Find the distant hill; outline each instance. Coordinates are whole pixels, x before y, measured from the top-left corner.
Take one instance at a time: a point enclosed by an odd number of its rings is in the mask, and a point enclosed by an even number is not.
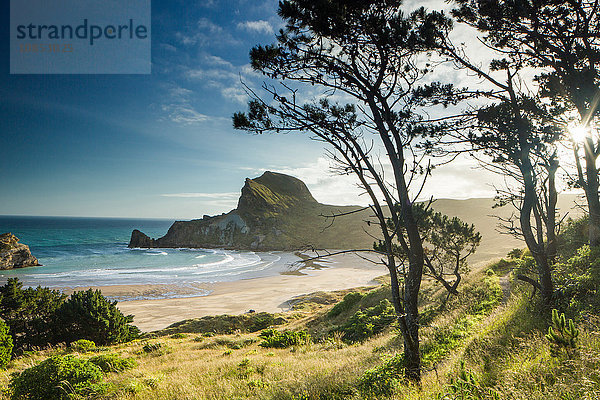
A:
[[[505,218],[510,216],[515,210],[510,206],[492,209],[495,200],[487,198],[476,198],[474,199],[459,200],[451,199],[438,199],[433,204],[433,208],[438,211],[450,216],[455,216],[466,222],[473,224],[482,235],[482,240],[478,248],[476,253],[469,258],[469,263],[484,261],[503,256],[512,249],[525,247],[525,243],[509,235],[498,232],[498,216]],[[581,211],[573,209],[577,195],[560,195],[558,203],[558,209],[561,216],[567,214],[575,218],[581,215]]]
[[[153,239],[138,230],[133,231],[129,247],[162,247],[166,248],[181,247],[194,247],[268,251],[273,250],[295,250],[308,246],[331,249],[371,249],[375,237],[381,236],[376,224],[367,225],[366,220],[374,221],[370,210],[358,211],[362,207],[325,205],[316,201],[302,180],[286,175],[268,171],[259,177],[246,180],[241,192],[237,208],[225,214],[196,220],[175,222],[164,237]],[[439,199],[432,204],[435,209],[450,216],[457,216],[466,222],[473,223],[484,237],[476,255],[471,258],[471,262],[481,261],[504,255],[514,247],[523,247],[523,243],[510,236],[496,232],[498,221],[493,215],[509,216],[512,211],[509,207],[492,209],[493,199],[473,199],[461,200]],[[561,196],[559,203],[562,214],[571,209],[575,196]],[[334,219],[323,217],[357,211]]]

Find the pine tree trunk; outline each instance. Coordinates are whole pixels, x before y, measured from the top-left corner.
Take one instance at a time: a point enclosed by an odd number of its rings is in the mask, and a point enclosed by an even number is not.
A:
[[[414,382],[419,383],[421,376],[420,350],[419,341],[419,323],[418,300],[423,271],[424,259],[422,240],[419,233],[417,225],[412,214],[412,208],[410,205],[402,210],[408,239],[410,243],[409,266],[405,284],[404,302],[405,308],[407,333],[404,338],[404,345],[406,364],[405,374],[407,379]]]
[[[536,191],[535,180],[533,176],[533,168],[527,154],[525,152],[521,159],[521,172],[523,177],[524,187],[524,193],[523,200],[520,212],[520,224],[523,236],[527,246],[531,252],[536,264],[538,272],[538,281],[541,287],[542,296],[546,304],[551,303],[553,294],[553,285],[551,277],[551,273],[547,255],[543,248],[544,244],[537,242],[531,224],[531,218],[533,209],[537,198]],[[538,229],[543,228],[538,226]]]
[[[404,339],[405,371],[405,377],[412,382],[420,382],[420,357],[418,327],[418,301],[414,301],[406,295],[409,291],[405,288],[405,302],[406,308],[403,306],[400,294],[400,286],[398,280],[398,275],[396,269],[394,256],[388,255],[388,262],[387,262],[391,280],[392,301],[398,318],[399,327]]]
[[[585,191],[588,207],[589,215],[588,230],[588,238],[590,246],[600,246],[600,200],[598,192],[599,187],[598,172],[596,165],[597,158],[594,154],[592,141],[588,138],[585,145],[586,175],[586,191]]]
[[[548,195],[547,218],[546,226],[547,226],[547,256],[549,263],[554,263],[557,253],[557,246],[558,246],[556,234],[556,213],[558,196],[556,188],[556,174],[559,164],[558,159],[553,156],[549,163],[548,174]]]
[[[410,381],[416,383],[420,383],[421,377],[421,366],[418,331],[418,325],[408,321],[407,318],[407,323],[409,330],[409,340],[405,339],[404,342],[404,351],[406,367],[405,372],[405,377]]]

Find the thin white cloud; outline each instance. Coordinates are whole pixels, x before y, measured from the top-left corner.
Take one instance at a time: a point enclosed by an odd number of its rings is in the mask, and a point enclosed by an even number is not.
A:
[[[210,118],[208,116],[197,111],[188,105],[170,104],[172,105],[163,105],[162,110],[168,113],[168,117],[171,121],[181,125],[192,125],[206,121]]]
[[[237,44],[241,44],[239,40],[233,37],[231,33],[223,27],[206,18],[200,18],[194,26],[188,26],[183,31],[175,32],[175,38],[182,44],[188,47],[212,45],[228,46]]]
[[[162,43],[158,45],[160,46],[160,47],[170,52],[174,52],[173,53],[177,52],[177,48],[174,46],[170,44],[166,43]]]
[[[237,24],[237,28],[240,29],[252,32],[266,34],[273,34],[274,30],[272,26],[268,21],[262,20],[258,20],[256,21],[249,21],[241,22]]]
[[[160,106],[163,115],[158,120],[163,121],[167,120],[182,126],[188,126],[195,125],[209,121],[222,120],[226,118],[220,117],[208,116],[195,108],[193,104],[193,97],[195,92],[189,89],[176,85],[169,85],[166,89],[167,94],[163,102]]]
[[[200,84],[207,88],[215,89],[219,91],[223,98],[240,105],[244,105],[248,102],[248,97],[240,81],[242,81],[251,88],[256,88],[258,82],[262,82],[263,77],[252,69],[249,64],[237,66],[219,57],[211,55],[204,55],[200,60],[200,65],[192,67],[182,67],[182,76],[187,79],[189,84]]]

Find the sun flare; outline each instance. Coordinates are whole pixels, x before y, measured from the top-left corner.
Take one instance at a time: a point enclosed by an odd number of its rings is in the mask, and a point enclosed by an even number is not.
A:
[[[569,127],[569,133],[573,141],[577,143],[581,143],[585,140],[588,135],[588,133],[589,129],[587,127],[580,125],[574,125]]]

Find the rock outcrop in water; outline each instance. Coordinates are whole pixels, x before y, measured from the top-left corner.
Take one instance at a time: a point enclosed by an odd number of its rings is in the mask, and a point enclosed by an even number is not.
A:
[[[38,266],[40,265],[36,257],[32,255],[28,246],[19,242],[19,239],[11,233],[5,233],[0,235],[0,269],[8,269],[34,266]]]
[[[161,247],[165,248],[186,247],[219,248],[249,250],[292,250],[307,246],[323,248],[371,248],[373,239],[363,231],[363,219],[365,215],[356,214],[348,218],[344,217],[336,219],[334,224],[324,216],[358,210],[357,206],[334,206],[318,203],[301,180],[287,175],[267,171],[260,177],[246,180],[241,192],[237,208],[225,214],[191,221],[178,221],[173,224],[164,237],[153,239],[138,230],[133,230],[129,246],[145,248]]]

